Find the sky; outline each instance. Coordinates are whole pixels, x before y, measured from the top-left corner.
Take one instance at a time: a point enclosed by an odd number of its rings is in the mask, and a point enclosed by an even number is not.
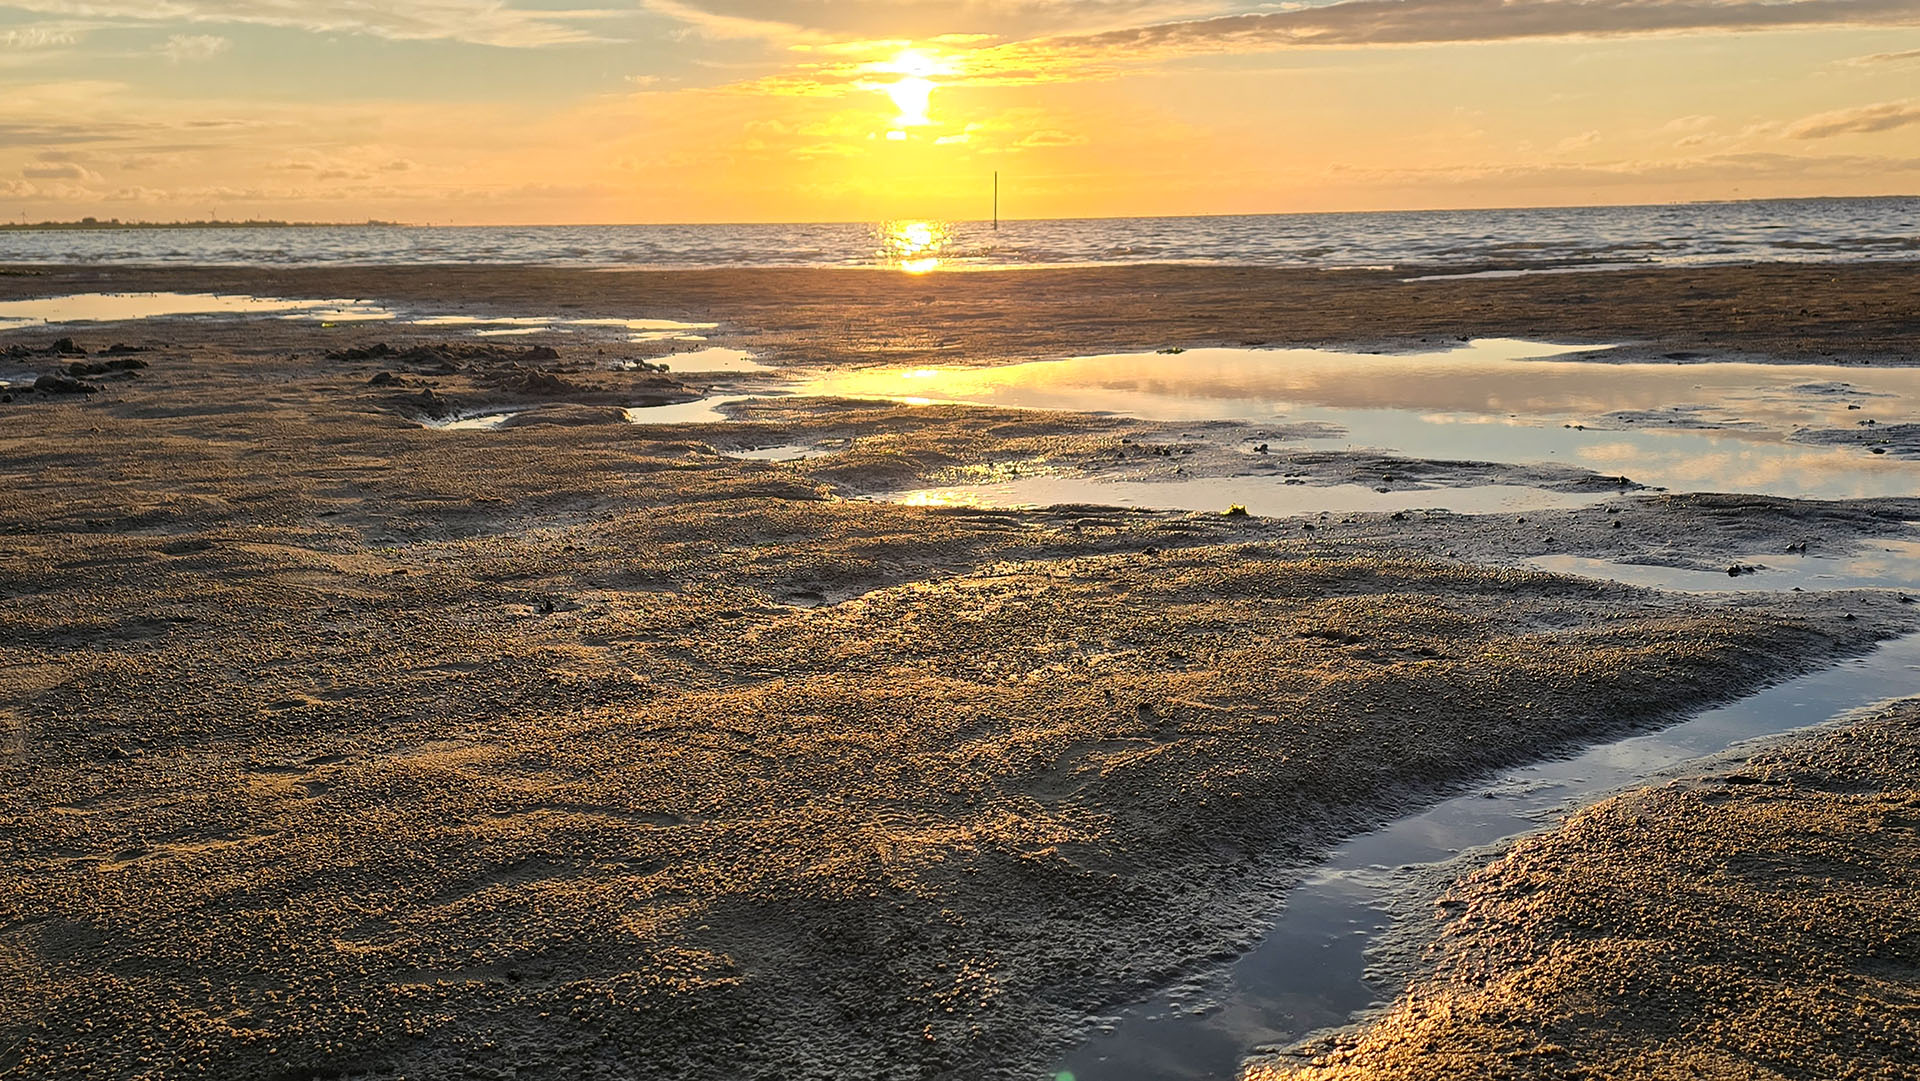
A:
[[[395,220],[425,224],[819,221],[985,218],[998,171],[1006,217],[1074,217],[1637,203],[1792,196],[1920,193],[1920,0],[1100,0],[0,0],[0,218]]]

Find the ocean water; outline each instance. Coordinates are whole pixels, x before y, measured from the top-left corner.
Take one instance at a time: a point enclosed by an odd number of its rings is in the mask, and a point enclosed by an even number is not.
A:
[[[1157,218],[1016,220],[999,223],[924,221],[837,224],[466,227],[355,226],[296,228],[0,230],[0,263],[256,265],[502,264],[672,268],[755,266],[894,268],[908,271],[1144,263],[1396,268],[1495,273],[1631,265],[1757,261],[1847,261],[1920,257],[1920,196],[1891,198],[1776,200],[1648,206]]]

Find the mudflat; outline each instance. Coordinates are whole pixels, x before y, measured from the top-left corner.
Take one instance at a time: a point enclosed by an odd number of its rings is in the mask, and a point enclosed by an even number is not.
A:
[[[799,399],[744,408],[732,422],[631,425],[621,408],[697,398],[702,380],[650,368],[658,343],[446,341],[444,330],[233,319],[90,328],[78,347],[127,342],[140,362],[89,374],[94,393],[15,393],[0,409],[0,1073],[20,1076],[1029,1077],[1072,1041],[1090,1015],[1244,947],[1302,868],[1331,843],[1501,767],[1667,721],[1914,628],[1916,608],[1888,591],[1669,595],[1507,566],[1537,552],[1714,564],[1755,536],[1816,527],[1836,550],[1904,530],[1913,500],[1804,501],[1649,493],[1569,467],[1523,480],[1624,493],[1610,506],[1514,515],[1366,514],[1280,518],[1071,507],[1001,511],[916,507],[858,497],[1009,459],[1107,470],[1172,446],[1197,428],[1079,414]],[[718,341],[809,364],[998,359],[1207,341],[1342,342],[1519,333],[1632,343],[1652,356],[1705,347],[1876,362],[1907,359],[1916,299],[1889,268],[1746,267],[1497,281],[1402,283],[1381,275],[1143,268],[910,278],[859,272],[603,273],[509,269],[263,271],[39,268],[0,280],[7,296],[141,289],[370,298],[492,310],[711,319]],[[1380,455],[1315,451],[1290,461],[1306,484],[1378,474]],[[55,331],[16,332],[0,378],[82,361],[48,353]],[[736,458],[739,446],[832,440],[840,452],[793,463]],[[543,421],[480,431],[428,427],[450,415],[511,406]],[[1484,463],[1392,463],[1392,468],[1484,481],[1517,471]],[[1722,340],[1732,310],[1760,295],[1796,297]]]
[[[1615,359],[1920,363],[1920,299],[1913,287],[1920,263],[1891,262],[1860,264],[1749,264],[1485,278],[1416,279],[1474,267],[1344,270],[1154,265],[905,275],[887,271],[788,269],[634,271],[468,266],[268,268],[17,267],[0,275],[0,298],[127,290],[213,291],[271,296],[359,298],[510,315],[655,316],[724,320],[730,338],[776,362],[822,364],[972,363],[1173,346],[1382,344],[1404,348],[1461,337],[1527,337],[1624,346]]]

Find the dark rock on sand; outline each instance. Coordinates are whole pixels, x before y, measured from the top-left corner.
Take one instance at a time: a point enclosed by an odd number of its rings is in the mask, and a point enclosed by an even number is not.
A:
[[[1908,423],[1883,425],[1863,420],[1855,429],[1812,429],[1795,432],[1791,437],[1794,441],[1818,445],[1863,447],[1876,455],[1890,453],[1903,458],[1920,458],[1920,424]]]
[[[46,346],[38,348],[20,345],[10,345],[0,354],[10,358],[85,356],[88,352],[77,345],[71,337],[58,339]]]
[[[546,406],[512,415],[501,423],[500,428],[521,428],[539,426],[577,426],[626,422],[625,409],[613,406],[597,406],[566,403]]]
[[[97,393],[102,389],[99,385],[81,380],[62,373],[48,373],[40,376],[34,383],[34,389],[43,393],[56,394],[85,394],[89,395]]]
[[[402,411],[433,419],[445,419],[455,416],[460,408],[451,400],[438,393],[435,389],[427,387],[414,394],[403,395],[396,399],[396,404]]]
[[[521,364],[548,362],[559,359],[558,351],[546,346],[516,348],[480,343],[451,342],[416,345],[401,350],[383,342],[369,346],[349,348],[325,353],[326,359],[340,361],[391,360],[412,366],[441,368],[451,372],[468,365]]]
[[[517,363],[505,369],[490,371],[480,377],[480,381],[489,387],[531,397],[556,397],[604,392],[604,387],[571,380],[553,372],[524,366]]]
[[[71,363],[66,367],[67,374],[77,377],[94,376],[116,373],[129,373],[150,367],[149,362],[135,357],[120,357],[115,359],[100,361],[84,361]]]

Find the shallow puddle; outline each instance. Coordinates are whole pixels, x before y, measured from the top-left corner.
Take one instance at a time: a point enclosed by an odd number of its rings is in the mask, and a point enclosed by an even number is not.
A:
[[[718,395],[692,401],[659,406],[638,407],[625,410],[626,419],[631,423],[643,425],[699,424],[724,422],[730,419],[722,410],[727,406],[749,400],[756,395]]]
[[[1799,428],[1849,429],[1920,420],[1920,370],[1748,364],[1614,364],[1537,358],[1596,350],[1512,340],[1484,340],[1432,353],[1387,355],[1317,350],[1196,349],[1174,354],[1127,354],[969,369],[861,370],[820,374],[797,388],[798,393],[919,403],[958,403],[1124,415],[1158,421],[1229,421],[1327,425],[1345,434],[1278,444],[1290,448],[1380,450],[1416,458],[1573,466],[1677,491],[1757,492],[1808,499],[1908,495],[1920,489],[1920,463],[1871,454],[1866,448],[1804,445],[1787,441]]]
[[[483,337],[521,336],[545,333],[615,332],[633,342],[670,341],[701,341],[705,337],[697,332],[716,329],[719,324],[658,319],[631,319],[598,317],[574,318],[551,316],[507,316],[448,314],[410,318],[405,321],[418,326],[469,327],[473,335]]]
[[[1729,565],[1742,567],[1742,574],[1677,567],[1623,563],[1571,555],[1540,556],[1528,560],[1529,565],[1555,573],[1611,580],[1647,588],[1681,592],[1784,591],[1795,589],[1818,591],[1854,588],[1876,588],[1920,591],[1920,541],[1870,540],[1866,551],[1843,556],[1768,553],[1729,559]]]
[[[256,315],[344,322],[393,320],[394,312],[366,301],[333,299],[283,299],[240,294],[114,293],[0,301],[0,331],[76,323],[113,322],[170,317]]]
[[[736,459],[782,462],[800,460],[833,452],[829,449],[807,444],[780,444],[770,446],[751,448],[724,449],[719,452]]]
[[[655,358],[651,363],[664,366],[669,372],[683,374],[725,373],[729,374],[774,372],[775,368],[759,363],[748,351],[714,346]]]
[[[951,506],[1004,509],[1078,504],[1221,513],[1236,505],[1257,516],[1278,517],[1317,513],[1389,512],[1438,508],[1468,514],[1586,507],[1614,497],[1613,492],[1565,492],[1518,485],[1481,485],[1382,491],[1363,485],[1292,485],[1277,477],[1222,477],[1135,481],[1118,481],[1056,476],[1033,476],[986,483],[928,488],[876,495],[876,499],[916,506]]]
[[[718,324],[651,318],[573,318],[557,316],[506,316],[408,313],[364,300],[273,298],[243,294],[103,293],[0,301],[0,331],[93,322],[114,322],[201,316],[268,316],[326,323],[387,321],[426,327],[459,327],[478,337],[524,336],[545,333],[610,335],[634,342],[706,340],[700,332],[715,329]]]
[[[511,410],[465,415],[449,419],[421,421],[422,426],[440,431],[473,431],[477,430],[490,431],[498,430],[510,419],[527,410]]]
[[[1354,1013],[1376,1004],[1382,992],[1364,982],[1365,951],[1387,926],[1389,905],[1408,888],[1407,871],[1443,866],[1464,851],[1551,827],[1573,811],[1675,767],[1748,741],[1822,723],[1855,709],[1920,691],[1920,634],[1892,641],[1873,654],[1782,684],[1660,731],[1596,746],[1575,757],[1513,770],[1474,790],[1345,843],[1285,898],[1285,908],[1261,941],[1214,980],[1192,982],[1096,1022],[1097,1035],[1058,1063],[1055,1077],[1085,1081],[1137,1081],[1234,1077],[1244,1057],[1260,1045],[1292,1043],[1318,1029],[1346,1023]]]

